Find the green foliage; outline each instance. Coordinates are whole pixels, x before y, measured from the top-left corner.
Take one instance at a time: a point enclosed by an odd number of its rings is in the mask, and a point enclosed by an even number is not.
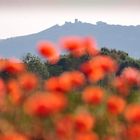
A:
[[[0,78],[1,78],[7,81],[11,78],[14,78],[15,76],[9,73],[3,69],[2,70],[0,66]],[[2,58],[0,60],[1,61],[8,61],[8,59]],[[0,63],[1,65],[1,62]]]
[[[9,73],[5,71],[1,71],[0,74],[0,78],[5,79],[3,80],[7,80],[11,78],[12,77]]]
[[[29,53],[27,55],[23,57],[22,61],[27,65],[27,70],[30,70],[28,71],[33,72],[37,74],[42,78],[44,79],[48,78],[49,74],[47,66],[46,67],[45,62],[43,62],[40,58]]]
[[[80,65],[84,62],[89,59],[89,56],[84,56],[80,58],[76,58],[70,55],[65,55],[61,56],[61,57],[58,63],[54,65],[52,65],[47,62],[46,63],[45,65],[48,67],[49,75],[51,76],[55,76],[59,75],[65,71],[70,71],[79,69]]]
[[[104,47],[104,48],[101,49],[101,54],[110,56],[116,60],[118,62],[119,66],[118,74],[120,74],[122,70],[126,67],[130,67],[128,66],[134,67],[138,69],[140,69],[140,60],[139,59],[135,59],[131,57],[125,52],[118,50],[118,51],[114,49],[109,49]]]
[[[57,76],[66,71],[78,70],[81,64],[85,62],[91,58],[87,55],[83,56],[79,58],[76,58],[71,55],[62,55],[58,63],[53,65],[49,64],[46,60],[46,62],[40,59],[40,58],[29,53],[27,55],[22,58],[23,62],[27,65],[27,69],[32,72],[34,72],[41,76],[43,79],[47,79],[49,77],[53,76]],[[109,49],[104,47],[104,48],[101,49],[101,54],[110,56],[116,60],[120,66],[118,71],[117,74],[120,74],[121,72],[124,68],[129,66],[138,68],[139,70],[140,68],[140,60],[132,58],[125,52],[118,50],[118,51],[114,49]]]
[[[60,75],[63,72],[63,68],[60,66],[59,65],[49,65],[49,66],[47,66],[48,67],[49,74],[51,78],[51,76],[57,76]],[[46,64],[47,65],[47,64]]]

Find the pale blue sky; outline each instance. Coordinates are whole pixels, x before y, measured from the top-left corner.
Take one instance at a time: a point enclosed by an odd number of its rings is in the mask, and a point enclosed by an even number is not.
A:
[[[103,21],[112,24],[132,25],[136,25],[140,24],[140,0],[72,0],[19,0],[0,0],[0,39],[10,37],[28,34],[37,32],[50,27],[56,24],[60,24],[60,25],[64,24],[65,21],[71,21],[73,22],[75,18],[77,18],[82,21],[84,22],[95,23],[98,21]]]

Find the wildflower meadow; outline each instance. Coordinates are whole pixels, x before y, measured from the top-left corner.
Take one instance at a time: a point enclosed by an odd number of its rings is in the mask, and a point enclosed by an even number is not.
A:
[[[119,75],[116,74],[119,68],[119,63],[111,57],[101,54],[96,42],[92,37],[83,37],[71,36],[69,37],[62,37],[57,44],[47,41],[41,41],[38,43],[36,48],[41,57],[46,61],[52,65],[58,63],[61,56],[56,48],[60,48],[77,59],[85,55],[89,55],[89,60],[88,60],[79,66],[78,70],[65,71],[59,75],[50,77],[44,80],[35,73],[28,71],[26,65],[21,61],[14,59],[0,59],[0,71],[4,71],[10,73],[11,77],[7,80],[1,77],[0,80],[0,140],[140,140],[140,70],[132,67],[124,68]]]

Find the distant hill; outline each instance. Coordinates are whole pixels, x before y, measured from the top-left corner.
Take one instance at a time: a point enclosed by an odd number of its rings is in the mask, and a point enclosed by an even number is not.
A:
[[[75,23],[67,22],[63,25],[62,26],[56,25],[50,28],[34,34],[23,36],[16,37],[0,40],[0,56],[7,57],[16,57],[20,58],[28,52],[30,52],[33,54],[37,54],[36,49],[36,45],[38,41],[43,40],[49,40],[55,42],[57,42],[61,37],[66,36],[72,35],[89,36],[93,36],[97,41],[99,45],[99,47],[106,47],[114,49],[121,50],[126,52],[131,56],[136,58],[140,58],[140,25],[136,26],[128,26],[114,25],[110,25],[106,23],[100,21],[95,24],[84,23],[77,20],[75,20]]]

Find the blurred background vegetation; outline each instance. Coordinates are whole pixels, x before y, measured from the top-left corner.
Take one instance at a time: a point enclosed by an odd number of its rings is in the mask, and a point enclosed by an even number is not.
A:
[[[62,55],[58,63],[53,65],[50,64],[46,61],[45,61],[39,57],[31,54],[32,53],[28,53],[22,58],[23,64],[24,62],[27,66],[28,71],[33,72],[40,76],[42,79],[46,79],[52,76],[57,76],[64,72],[65,71],[77,70],[83,62],[87,62],[86,61],[91,58],[87,55],[83,56],[79,58],[76,58],[68,54],[66,55]],[[116,60],[118,62],[119,66],[118,73],[117,71],[116,75],[119,75],[124,68],[129,66],[134,67],[140,69],[140,59],[135,59],[129,56],[126,52],[114,49],[109,49],[105,47],[103,48],[101,48],[101,54],[105,55],[110,56]],[[1,77],[5,79],[9,79],[10,75],[6,72],[2,71],[1,73],[0,71],[0,77]]]

